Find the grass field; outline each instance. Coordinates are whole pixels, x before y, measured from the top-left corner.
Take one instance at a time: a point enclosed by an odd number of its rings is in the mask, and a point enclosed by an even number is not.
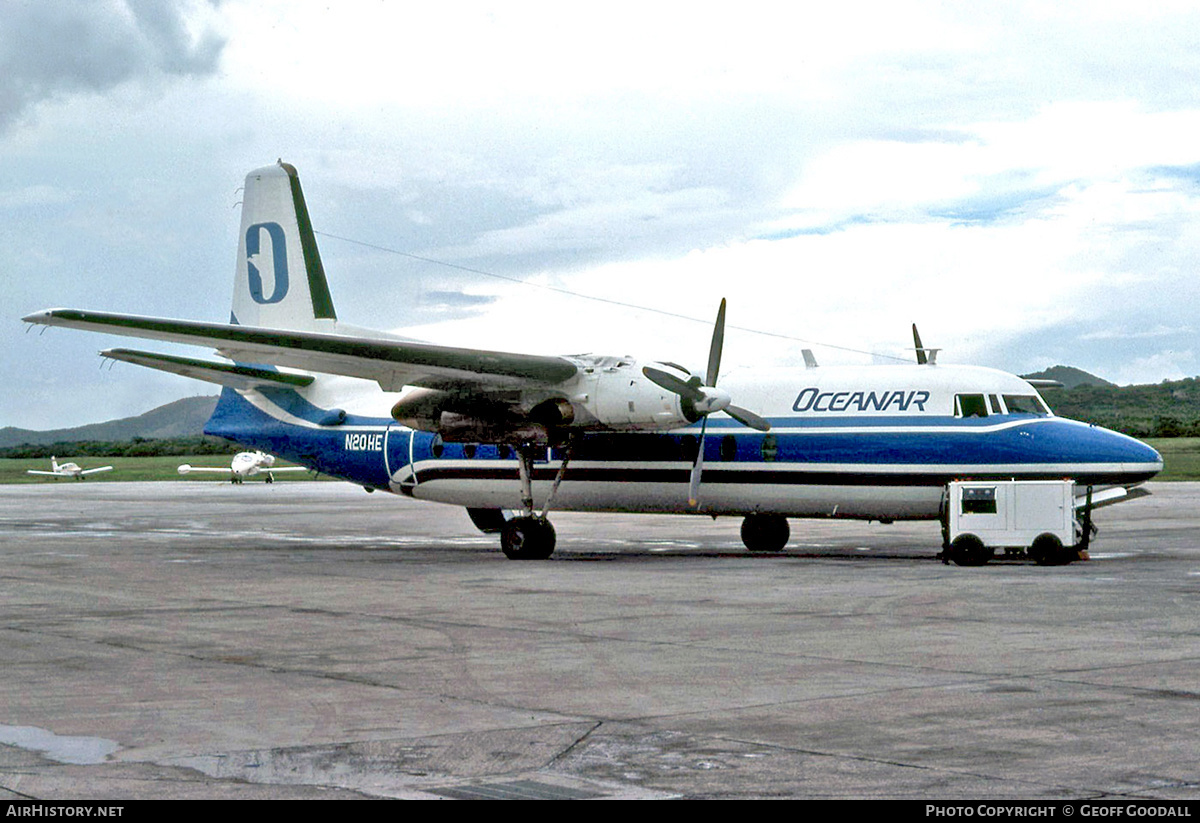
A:
[[[1200,480],[1200,438],[1181,437],[1179,438],[1153,438],[1144,441],[1162,454],[1164,461],[1164,471],[1154,479],[1168,481],[1185,481]]]
[[[177,471],[178,466],[184,463],[203,466],[219,466],[229,458],[212,455],[197,456],[92,458],[64,455],[59,458],[60,462],[73,461],[86,469],[106,465],[113,465],[115,470],[89,476],[84,482],[200,480],[214,482],[228,482],[228,477],[220,474],[190,474],[183,478]],[[1158,438],[1145,441],[1164,455],[1165,469],[1155,480],[1172,481],[1200,480],[1200,438]],[[11,459],[0,459],[0,483],[51,483],[80,482],[67,478],[57,478],[25,474],[27,469],[49,470],[49,460]],[[276,478],[278,482],[308,481],[329,478],[298,472],[283,474]],[[260,475],[247,482],[260,482],[265,478]],[[294,465],[281,460],[279,466]]]
[[[229,476],[215,473],[193,473],[182,477],[177,470],[179,465],[186,463],[198,466],[226,466],[233,456],[208,455],[192,456],[140,457],[78,457],[64,455],[58,457],[59,462],[74,462],[86,469],[109,465],[114,467],[113,471],[90,475],[82,481],[71,479],[26,474],[27,469],[50,470],[50,461],[34,459],[0,459],[0,483],[60,483],[132,481],[183,481],[229,482]],[[276,476],[276,482],[310,481],[318,478],[308,472],[290,472]],[[266,476],[259,474],[246,482],[263,482]],[[281,467],[295,465],[279,459],[276,465]]]

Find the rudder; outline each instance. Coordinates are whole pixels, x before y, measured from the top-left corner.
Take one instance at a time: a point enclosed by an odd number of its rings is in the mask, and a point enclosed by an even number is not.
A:
[[[296,169],[281,161],[274,165],[254,170],[246,176],[231,321],[241,325],[294,330],[317,330],[337,319]]]

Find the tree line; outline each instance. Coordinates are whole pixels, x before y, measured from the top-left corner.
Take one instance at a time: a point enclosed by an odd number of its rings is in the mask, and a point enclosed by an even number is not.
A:
[[[226,439],[208,436],[193,436],[180,438],[150,439],[137,437],[124,441],[61,441],[50,444],[24,444],[0,449],[0,458],[26,459],[48,458],[54,456],[107,457],[139,457],[205,455],[225,455],[242,447]]]

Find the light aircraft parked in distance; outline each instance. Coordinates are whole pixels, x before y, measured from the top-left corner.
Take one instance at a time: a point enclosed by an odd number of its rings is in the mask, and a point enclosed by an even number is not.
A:
[[[113,466],[105,466],[85,470],[73,462],[58,463],[55,456],[51,456],[51,471],[35,470],[27,470],[27,474],[60,477],[72,477],[78,480],[83,480],[85,476],[113,470]]]
[[[200,467],[183,464],[178,467],[179,474],[184,475],[195,472],[208,473],[223,473],[229,475],[232,483],[241,485],[245,478],[265,474],[265,483],[274,483],[274,472],[308,471],[304,466],[274,467],[276,459],[273,455],[260,451],[236,453],[228,467]]]
[[[510,559],[547,558],[556,545],[548,510],[681,513],[742,517],[742,539],[750,550],[779,551],[789,541],[789,518],[946,519],[947,484],[956,479],[1071,479],[1098,504],[1113,502],[1160,471],[1163,460],[1155,450],[1125,435],[1054,416],[1029,381],[989,368],[939,364],[917,343],[919,364],[824,368],[808,355],[803,367],[746,370],[718,383],[724,333],[725,301],[718,312],[705,372],[695,373],[672,362],[607,355],[539,356],[433,345],[347,325],[337,317],[296,170],[283,162],[251,172],[246,180],[230,323],[216,323],[67,309],[44,310],[25,317],[28,322],[216,348],[226,361],[202,359],[120,348],[103,351],[102,356],[217,383],[225,387],[205,430],[365,487],[465,507],[479,529],[500,533],[501,548]]]

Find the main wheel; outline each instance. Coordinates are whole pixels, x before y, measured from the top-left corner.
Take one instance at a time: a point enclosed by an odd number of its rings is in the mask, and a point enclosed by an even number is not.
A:
[[[501,548],[508,559],[548,559],[554,551],[556,539],[555,531],[549,521],[536,517],[525,516],[511,519],[505,523],[501,531]]]
[[[1071,562],[1073,558],[1072,552],[1064,547],[1060,539],[1053,534],[1043,534],[1034,540],[1028,551],[1028,556],[1041,566],[1064,565]]]
[[[957,566],[982,566],[990,560],[994,553],[994,549],[986,547],[977,536],[969,534],[962,534],[951,543],[950,550],[950,557]]]
[[[746,548],[753,552],[778,552],[784,549],[790,537],[790,529],[786,518],[780,515],[764,514],[750,514],[745,517],[741,529],[741,537]]]

